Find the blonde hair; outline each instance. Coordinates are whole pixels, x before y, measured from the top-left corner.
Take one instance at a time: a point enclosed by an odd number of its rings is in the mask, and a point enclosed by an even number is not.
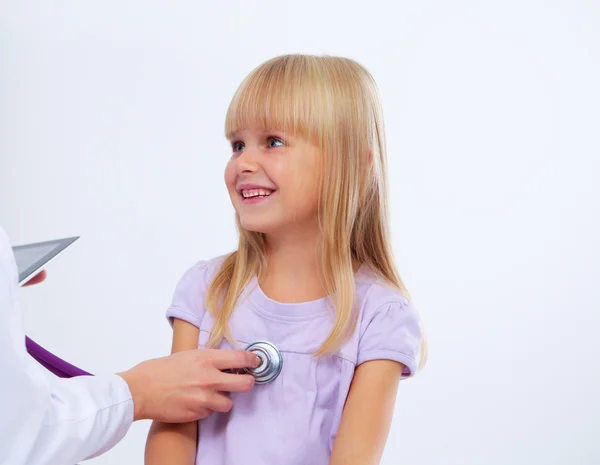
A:
[[[355,265],[366,265],[378,276],[409,297],[393,262],[388,222],[386,146],[382,111],[376,84],[370,73],[355,61],[339,57],[302,55],[286,55],[271,59],[253,70],[239,87],[230,104],[226,117],[225,130],[227,138],[240,129],[254,127],[290,132],[316,144],[322,151],[323,175],[320,185],[318,216],[322,238],[320,243],[321,275],[324,288],[334,304],[336,318],[332,329],[316,355],[329,353],[340,347],[355,330],[357,319],[355,288]],[[239,249],[226,257],[211,283],[207,292],[206,307],[215,318],[208,346],[215,347],[224,338],[233,341],[228,328],[228,321],[245,287],[254,276],[260,276],[267,266],[264,234],[245,230],[236,214],[239,237]],[[421,365],[426,358],[422,347]]]

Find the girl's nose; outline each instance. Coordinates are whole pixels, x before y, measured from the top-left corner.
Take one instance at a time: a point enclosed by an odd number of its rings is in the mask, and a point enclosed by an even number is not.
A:
[[[241,173],[252,173],[258,171],[259,167],[256,156],[252,152],[251,150],[246,150],[238,157],[237,162],[238,171]]]

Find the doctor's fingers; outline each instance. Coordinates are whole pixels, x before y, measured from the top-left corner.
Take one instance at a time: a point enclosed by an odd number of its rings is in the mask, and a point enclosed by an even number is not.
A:
[[[235,392],[249,392],[255,383],[255,378],[249,374],[234,374],[217,371],[217,373],[214,373],[212,382],[210,383],[210,387],[218,391]]]
[[[183,422],[190,422],[195,421],[206,418],[210,416],[215,412],[207,408],[201,407],[203,406],[198,406],[194,412],[190,414],[190,415],[188,419]]]
[[[46,279],[47,275],[47,274],[46,270],[42,270],[41,272],[36,275],[26,283],[22,286],[24,287],[33,285],[38,284],[42,282]]]
[[[208,390],[204,390],[199,392],[197,400],[199,409],[207,409],[216,412],[220,412],[225,413],[230,411],[233,405],[233,401],[226,395],[222,393],[216,391]]]
[[[260,358],[249,351],[239,350],[208,349],[199,352],[202,359],[210,362],[213,366],[219,370],[230,369],[253,368],[257,367],[260,363]]]

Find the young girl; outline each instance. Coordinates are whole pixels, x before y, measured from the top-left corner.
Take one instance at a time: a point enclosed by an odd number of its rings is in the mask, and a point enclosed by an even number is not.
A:
[[[392,259],[388,228],[385,139],[382,115],[376,86],[370,74],[356,62],[345,58],[292,55],[279,57],[262,64],[246,78],[234,96],[226,117],[226,137],[231,141],[232,155],[225,172],[225,181],[236,215],[240,238],[237,251],[226,256],[198,263],[186,272],[177,287],[167,315],[174,328],[173,351],[208,347],[243,348],[256,341],[269,341],[282,356],[282,371],[268,383],[255,385],[248,393],[231,393],[233,407],[229,413],[216,413],[202,421],[183,425],[153,424],[146,448],[146,464],[262,465],[291,464],[325,465],[376,464],[380,460],[389,431],[399,380],[416,374],[422,337],[418,317],[407,297]]]

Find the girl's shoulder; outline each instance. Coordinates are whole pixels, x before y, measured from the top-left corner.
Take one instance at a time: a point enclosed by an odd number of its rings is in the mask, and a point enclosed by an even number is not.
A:
[[[174,292],[174,299],[186,297],[196,299],[202,297],[208,289],[214,277],[227,257],[227,255],[223,255],[211,259],[198,261],[188,268],[179,279]]]
[[[400,290],[385,280],[379,277],[367,267],[362,267],[358,272],[355,279],[356,291],[360,307],[372,309],[391,304],[402,307],[410,306],[409,298]]]
[[[206,311],[204,303],[205,297],[210,284],[221,265],[227,256],[221,256],[211,259],[198,261],[186,270],[177,284],[173,294],[171,303],[167,311],[167,317],[172,324],[173,318],[179,318],[200,327]]]
[[[198,285],[204,285],[204,287],[208,287],[208,286],[218,271],[229,254],[227,254],[204,260],[200,260],[195,263],[185,271],[181,279],[182,282],[192,282]]]

